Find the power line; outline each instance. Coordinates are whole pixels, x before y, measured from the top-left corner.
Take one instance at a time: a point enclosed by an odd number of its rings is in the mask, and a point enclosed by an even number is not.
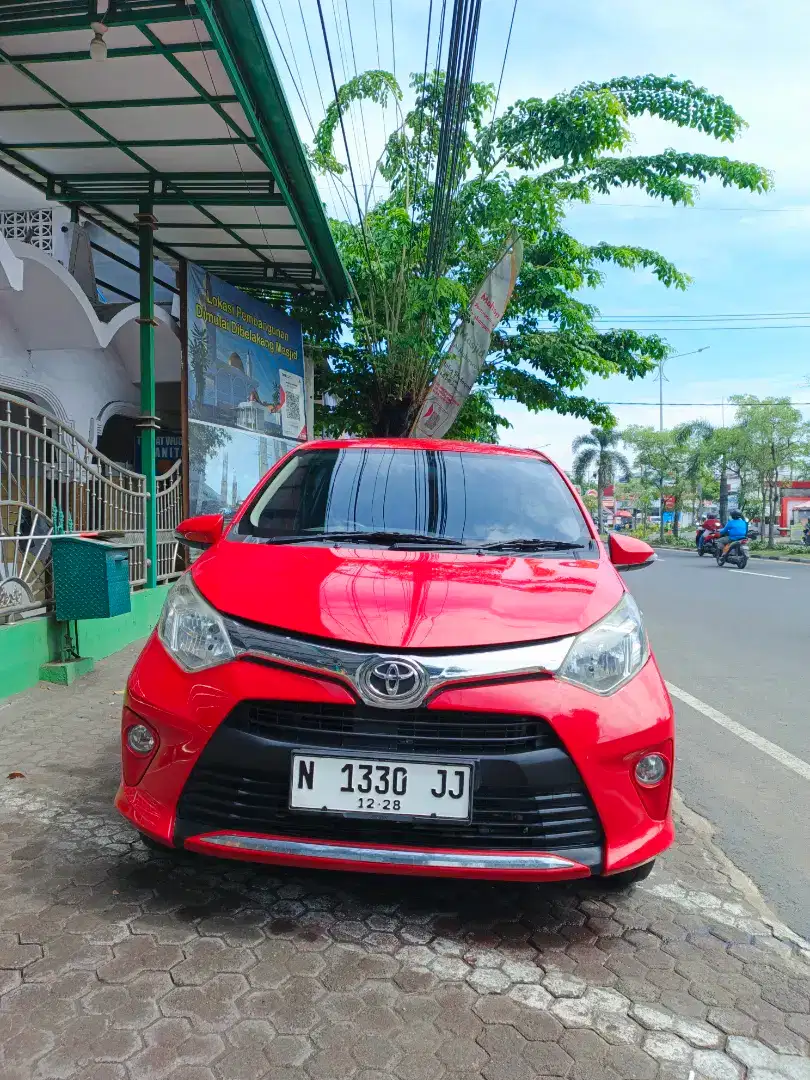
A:
[[[419,109],[418,128],[415,132],[416,152],[416,158],[413,176],[411,180],[412,189],[410,193],[411,199],[410,226],[405,267],[409,268],[414,236],[416,203],[419,179],[419,175],[422,152],[422,138],[424,123],[424,108]],[[423,98],[426,92],[428,59],[429,55],[433,8],[433,0],[430,0],[429,5],[423,76],[422,92]],[[429,154],[426,163],[426,171],[429,163]]]
[[[717,402],[665,402],[666,406],[685,407],[718,407],[743,408],[752,403],[738,402],[729,401],[728,397],[725,401]],[[597,404],[613,406],[637,406],[655,408],[659,407],[659,401],[597,401]],[[810,406],[810,402],[796,401],[791,400],[790,404],[794,406]]]
[[[274,26],[268,10],[266,0],[262,0],[263,7],[294,89],[304,111],[314,137],[316,130],[307,99],[303,91],[303,79],[296,59],[292,42],[282,10],[282,16],[300,84],[300,89],[295,79],[285,52]],[[323,112],[326,108],[312,49],[308,27],[304,16],[301,0],[297,0],[308,49]],[[327,173],[327,178],[337,199],[343,207],[347,220],[351,222],[351,215],[342,192],[333,177]],[[277,1],[281,10],[281,0]]]
[[[268,22],[278,47],[279,52],[287,69],[289,76],[314,135],[315,128],[309,107],[303,92],[303,82],[288,32],[287,34],[296,68],[300,85],[296,80],[267,7],[267,0],[262,0],[262,5]],[[283,10],[282,11],[282,19],[284,19]],[[284,23],[286,29],[286,19]]]
[[[369,173],[369,186],[373,181],[374,172],[371,159],[369,147],[367,126],[365,120],[362,97],[359,102],[362,127]],[[355,77],[357,77],[358,73],[354,42],[348,0],[344,0],[349,38],[351,50],[352,60]]]
[[[427,273],[438,276],[446,243],[452,211],[452,202],[459,168],[466,125],[466,114],[469,101],[471,77],[477,42],[481,4],[481,0],[455,0],[454,6],[442,109],[442,120],[434,186],[433,208],[426,264]]]
[[[302,0],[298,0],[298,5],[303,28],[308,48],[310,58],[323,112],[326,112],[326,106],[318,75],[317,68],[314,60],[314,56],[308,28],[304,14],[302,4]]]
[[[693,326],[652,327],[645,325],[635,327],[639,330],[643,330],[646,333],[663,333],[697,331],[701,333],[707,332],[730,331],[779,330],[784,329],[810,329],[810,322],[806,323],[759,325],[711,326],[700,324]],[[601,326],[599,330],[614,330],[629,329],[625,326],[618,325],[614,326]]]
[[[358,212],[360,226],[366,258],[370,272],[373,278],[373,266],[365,224],[360,205],[357,186],[352,163],[339,95],[328,38],[321,0],[316,0],[328,62],[330,74],[347,161],[354,197]],[[376,327],[373,332],[376,339]]]
[[[332,0],[332,8],[339,51],[344,85],[349,79],[349,70],[347,58],[348,49],[344,50],[344,38],[342,28],[342,21],[339,16],[339,5],[336,0]],[[351,126],[357,157],[357,166],[361,182],[363,178],[362,171],[362,158],[355,120],[353,111],[348,108],[348,119]],[[368,179],[370,184],[373,178],[369,174]]]
[[[376,5],[376,0],[372,0],[373,21],[376,46],[377,68],[381,70],[381,62],[378,29]]]
[[[798,212],[810,210],[810,206],[788,207],[737,207],[697,206],[681,204],[676,205],[665,202],[633,203],[622,203],[609,200],[593,200],[578,204],[582,206],[595,206],[618,207],[647,210],[670,210],[675,209],[691,211],[712,213],[716,212],[725,213],[781,213]]]
[[[653,321],[673,319],[682,319],[691,321],[700,320],[739,320],[771,318],[801,318],[810,317],[810,312],[797,311],[795,312],[762,312],[697,314],[693,315],[671,313],[654,315],[630,314],[618,314],[593,316],[597,320],[649,320]]]
[[[392,73],[396,79],[396,60],[395,37],[393,0],[389,0],[389,8],[391,32],[392,58]]]
[[[515,18],[518,0],[514,0],[504,53],[497,89],[493,112],[492,120],[490,126],[491,127],[496,115],[503,81]]]

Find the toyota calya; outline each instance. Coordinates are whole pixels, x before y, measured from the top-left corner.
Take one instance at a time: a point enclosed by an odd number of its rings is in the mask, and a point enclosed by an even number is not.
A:
[[[220,515],[188,519],[178,529],[185,543],[204,550],[170,591],[160,621],[129,676],[122,723],[122,778],[116,804],[149,844],[244,860],[369,872],[534,880],[598,877],[620,886],[640,880],[674,837],[670,808],[674,738],[672,706],[648,642],[641,614],[618,572],[650,565],[653,550],[633,537],[612,533],[604,544],[567,476],[540,452],[446,441],[369,439],[304,443],[274,466],[226,527]]]

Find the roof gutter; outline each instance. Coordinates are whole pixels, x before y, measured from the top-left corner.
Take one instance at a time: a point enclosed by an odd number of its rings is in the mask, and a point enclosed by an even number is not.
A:
[[[316,268],[330,297],[336,302],[343,302],[350,294],[350,283],[331,234],[321,198],[317,189],[283,89],[267,46],[252,0],[196,0],[196,6],[215,45],[240,102],[256,135],[259,144]]]

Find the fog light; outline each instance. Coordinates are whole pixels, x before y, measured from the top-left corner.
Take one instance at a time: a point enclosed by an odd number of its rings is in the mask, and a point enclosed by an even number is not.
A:
[[[659,784],[665,777],[667,773],[667,762],[660,754],[650,754],[640,758],[635,767],[635,776],[638,783],[644,786],[649,787]]]
[[[126,735],[127,746],[135,753],[143,755],[148,755],[154,750],[156,743],[155,737],[148,727],[142,724],[135,724],[128,729]]]

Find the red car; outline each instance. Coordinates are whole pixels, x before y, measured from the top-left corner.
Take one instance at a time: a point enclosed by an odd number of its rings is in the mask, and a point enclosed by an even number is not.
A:
[[[541,453],[465,443],[376,439],[309,442],[282,459],[260,483],[226,529],[218,514],[186,520],[178,531],[189,544],[208,548],[173,587],[159,622],[129,678],[122,728],[123,779],[115,803],[148,843],[243,860],[344,870],[500,879],[546,880],[602,876],[621,886],[642,879],[674,837],[670,806],[673,754],[673,708],[649,646],[639,610],[616,571],[651,564],[654,552],[639,540],[613,533],[604,547],[580,499],[562,472]]]

